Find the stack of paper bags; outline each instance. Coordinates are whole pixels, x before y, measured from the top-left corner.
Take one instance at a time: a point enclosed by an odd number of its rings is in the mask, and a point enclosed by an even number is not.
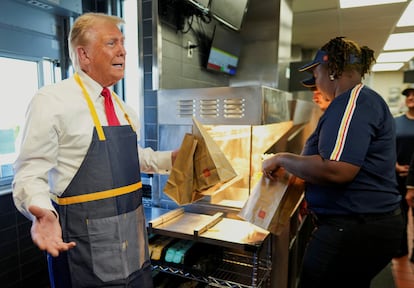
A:
[[[183,205],[191,203],[203,197],[201,192],[218,184],[227,182],[237,176],[237,174],[229,161],[216,143],[201,124],[193,117],[193,134],[187,133],[184,137],[179,152],[175,161],[170,175],[164,188],[164,192],[179,205]]]

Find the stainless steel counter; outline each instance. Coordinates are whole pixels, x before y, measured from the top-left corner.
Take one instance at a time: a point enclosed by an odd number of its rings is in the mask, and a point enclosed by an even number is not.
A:
[[[270,233],[263,229],[248,222],[241,220],[227,218],[223,217],[222,213],[217,213],[214,215],[210,215],[186,212],[181,208],[171,210],[155,208],[146,208],[147,225],[150,233],[154,233],[182,239],[188,239],[224,247],[247,250],[261,246]]]
[[[270,233],[245,221],[223,217],[223,213],[218,211],[215,215],[187,212],[182,207],[173,210],[146,207],[145,211],[149,233],[175,238],[196,241],[203,245],[205,244],[220,247],[217,251],[222,251],[217,254],[220,258],[210,272],[193,271],[184,265],[174,265],[164,262],[153,262],[153,269],[162,272],[209,284],[215,287],[228,287],[251,288],[268,287],[272,267],[271,256]],[[206,248],[211,252],[211,248]]]

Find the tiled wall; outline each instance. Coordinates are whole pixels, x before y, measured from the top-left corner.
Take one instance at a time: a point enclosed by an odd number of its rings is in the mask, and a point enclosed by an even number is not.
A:
[[[156,31],[158,19],[153,19],[154,14],[153,11],[159,5],[153,5],[153,0],[142,0],[142,23],[137,25],[142,25],[143,32],[143,52],[144,94],[145,146],[158,150],[157,94],[157,89],[172,89],[195,88],[225,86],[229,86],[229,77],[223,74],[207,72],[202,61],[206,56],[201,53],[207,53],[206,49],[195,48],[193,57],[188,59],[186,46],[189,40],[197,45],[199,41],[193,32],[183,33],[177,30],[175,25],[161,21],[160,31]],[[212,37],[215,23],[214,21],[208,24],[204,23],[203,27],[199,27],[194,19],[193,26],[195,30],[202,31],[208,37]],[[157,33],[161,33],[161,43],[154,44],[154,37],[157,37]],[[159,87],[154,87],[154,83],[159,83]],[[160,53],[155,55],[153,49]],[[157,44],[157,48],[153,47]]]
[[[5,288],[25,288],[32,287],[47,288],[49,284],[46,258],[45,254],[36,247],[33,243],[30,234],[31,221],[30,221],[17,211],[13,203],[11,192],[0,196],[0,287]]]
[[[145,146],[153,148],[154,150],[158,150],[157,139],[158,139],[157,128],[157,100],[153,85],[153,28],[152,5],[152,0],[142,0],[142,33],[143,65],[144,81],[143,85],[144,89],[144,117],[145,121],[144,125],[145,129]]]
[[[140,23],[142,30],[143,73],[144,77],[143,81],[144,107],[144,143],[145,147],[150,147],[155,150],[159,150],[159,134],[157,103],[157,89],[172,89],[195,88],[225,86],[229,86],[229,77],[223,74],[207,72],[202,62],[206,56],[201,53],[207,53],[206,49],[195,48],[193,58],[187,58],[187,44],[189,40],[193,43],[198,44],[197,36],[193,32],[185,33],[176,29],[175,21],[161,21],[158,17],[158,8],[160,4],[157,0],[142,0],[142,19]],[[152,204],[156,206],[159,205],[160,190],[159,183],[159,174],[152,178]],[[200,28],[194,20],[194,26],[195,30],[202,30],[208,37],[212,37],[215,21]],[[171,16],[175,13],[168,13]]]

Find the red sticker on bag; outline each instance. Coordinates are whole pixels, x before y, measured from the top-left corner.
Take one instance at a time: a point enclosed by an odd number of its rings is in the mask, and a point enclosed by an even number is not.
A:
[[[260,210],[258,213],[258,217],[264,219],[266,215],[266,212],[264,210]]]
[[[207,178],[208,177],[211,175],[210,170],[206,168],[206,169],[203,170],[203,176]]]

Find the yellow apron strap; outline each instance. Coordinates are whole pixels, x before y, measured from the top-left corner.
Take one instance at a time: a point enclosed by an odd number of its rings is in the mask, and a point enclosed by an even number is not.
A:
[[[117,188],[103,191],[97,192],[81,195],[65,197],[59,198],[61,197],[53,196],[53,201],[60,205],[68,205],[81,203],[99,200],[110,198],[130,193],[142,188],[142,182],[140,181],[130,185]]]
[[[112,91],[112,96],[113,94],[114,98],[121,109],[123,111],[124,115],[125,118],[130,125],[134,132],[136,132],[136,128],[135,127],[131,121],[122,104],[122,103],[119,98],[117,94]]]
[[[97,115],[96,110],[85,87],[82,82],[78,74],[76,72],[74,76],[77,82],[80,86],[82,90],[84,97],[86,100],[92,116],[95,126],[97,129],[98,137],[100,141],[105,141],[106,139],[102,126]],[[112,90],[112,94],[117,103],[123,112],[125,118],[130,125],[132,129],[136,132],[136,129],[125,110],[123,105],[118,96]]]
[[[78,74],[76,73],[75,72],[74,77],[76,81],[80,86],[82,90],[84,97],[86,100],[93,119],[94,124],[97,130],[98,137],[100,141],[105,141],[106,139],[102,126],[97,115],[96,110],[85,87],[82,82]]]

